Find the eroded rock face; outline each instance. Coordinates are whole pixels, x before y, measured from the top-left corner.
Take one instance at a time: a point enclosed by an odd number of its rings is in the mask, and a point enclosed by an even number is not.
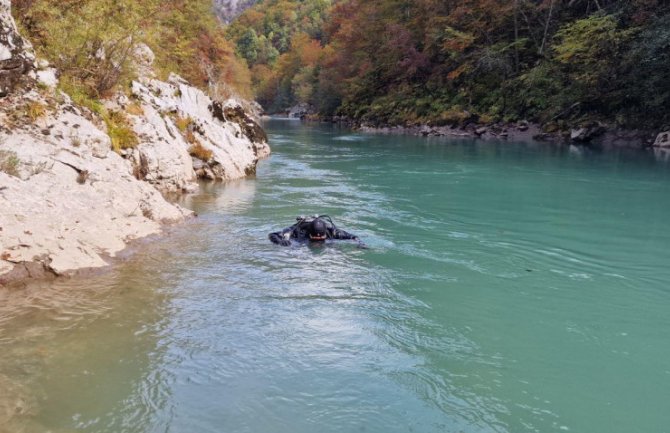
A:
[[[11,4],[10,0],[0,0],[0,97],[6,97],[34,66],[35,57],[31,45],[19,35],[14,21],[11,15]]]
[[[264,132],[235,100],[218,104],[176,75],[165,82],[154,79],[150,69],[151,53],[142,49],[141,67],[148,73],[132,85],[132,98],[121,95],[105,103],[108,109],[124,111],[140,142],[136,148],[114,153],[103,122],[90,112],[74,106],[68,97],[54,89],[17,90],[5,97],[0,105],[0,285],[17,280],[67,274],[80,269],[107,266],[107,257],[112,257],[125,248],[129,241],[162,232],[163,224],[187,219],[193,213],[167,201],[161,193],[197,190],[196,177],[226,180],[253,174],[258,159],[268,155],[270,151]],[[195,142],[202,148],[198,155],[209,155],[204,162],[191,155]],[[218,106],[223,115],[216,117],[211,109]]]
[[[136,131],[142,139],[136,158],[143,154],[149,164],[149,182],[156,182],[161,190],[190,189],[188,183],[194,181],[196,177],[215,180],[233,180],[253,174],[258,160],[269,155],[270,151],[265,133],[252,117],[246,113],[239,102],[232,99],[222,102],[214,102],[202,91],[191,86],[179,76],[172,74],[167,82],[145,77],[133,83],[132,90],[134,98],[140,101],[144,116],[133,117]],[[212,154],[206,161],[190,156],[195,145]],[[172,167],[167,173],[165,167]]]
[[[13,124],[13,128],[0,130],[0,166],[4,166],[4,171],[0,171],[0,284],[15,278],[42,277],[41,273],[66,274],[73,270],[106,266],[105,257],[114,255],[126,247],[128,241],[160,232],[163,223],[182,220],[192,212],[167,202],[159,192],[148,183],[135,179],[131,162],[112,151],[109,136],[67,101],[61,103],[45,98],[35,91],[18,96],[13,95],[5,99],[6,104],[0,112],[0,122]],[[26,104],[38,104],[44,107],[45,113],[32,122],[22,119],[9,119],[11,113],[20,112]],[[9,161],[13,169],[7,169]]]
[[[238,104],[233,101],[229,101],[226,105],[217,101],[215,101],[208,106],[214,118],[222,122],[233,122],[239,126],[244,136],[245,136],[257,147],[267,144],[267,135],[260,125]],[[262,149],[260,157],[267,156],[266,149]],[[255,153],[259,153],[258,148]]]

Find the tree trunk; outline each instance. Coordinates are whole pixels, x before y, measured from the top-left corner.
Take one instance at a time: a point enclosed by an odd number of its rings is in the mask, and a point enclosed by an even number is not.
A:
[[[519,0],[515,0],[514,7],[514,23],[515,57],[515,71],[518,75],[519,70],[519,66],[520,60],[519,60],[518,37],[519,33],[518,24],[519,2]]]
[[[554,0],[551,0],[550,7],[547,19],[545,24],[544,35],[542,41],[542,43],[539,50],[539,55],[543,55],[544,49],[546,42],[551,21],[554,5]]]

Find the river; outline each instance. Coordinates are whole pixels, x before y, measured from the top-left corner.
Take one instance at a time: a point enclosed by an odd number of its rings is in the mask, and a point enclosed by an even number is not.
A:
[[[25,289],[0,292],[0,432],[247,432],[251,433],[406,432],[519,432],[650,433],[670,431],[670,196],[670,166],[648,153],[615,151],[601,152],[542,144],[365,135],[338,128],[273,119],[267,123],[274,155],[259,164],[257,177],[223,185],[206,184],[200,194],[183,198],[183,204],[200,214],[194,221],[171,229],[167,237],[140,244],[123,263],[98,276],[34,284]],[[371,247],[364,250],[349,242],[283,248],[269,243],[267,233],[288,226],[298,214],[329,214],[339,227],[359,235]]]

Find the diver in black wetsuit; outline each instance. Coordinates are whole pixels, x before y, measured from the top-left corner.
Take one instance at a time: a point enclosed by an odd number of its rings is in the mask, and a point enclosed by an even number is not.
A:
[[[329,216],[323,215],[311,218],[307,218],[302,216],[297,218],[297,222],[292,226],[286,228],[281,231],[270,233],[269,238],[271,242],[284,246],[290,246],[293,240],[300,242],[310,241],[311,242],[322,242],[328,239],[349,240],[354,240],[359,242],[359,246],[365,247],[358,237],[336,227]]]

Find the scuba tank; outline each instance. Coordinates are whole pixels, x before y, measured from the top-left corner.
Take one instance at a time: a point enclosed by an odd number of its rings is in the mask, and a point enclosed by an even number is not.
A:
[[[301,215],[296,218],[297,223],[293,226],[294,230],[299,231],[301,237],[307,236],[308,229],[310,224],[316,219],[320,219],[325,222],[327,230],[327,237],[330,238],[332,233],[337,230],[337,228],[329,215],[316,215],[308,216]]]
[[[301,215],[296,217],[297,225],[299,226],[303,224],[308,224],[312,222],[316,219],[320,219],[325,221],[328,228],[332,228],[333,230],[337,230],[337,228],[333,222],[331,217],[328,215],[320,215],[314,214],[316,215],[308,216]]]

